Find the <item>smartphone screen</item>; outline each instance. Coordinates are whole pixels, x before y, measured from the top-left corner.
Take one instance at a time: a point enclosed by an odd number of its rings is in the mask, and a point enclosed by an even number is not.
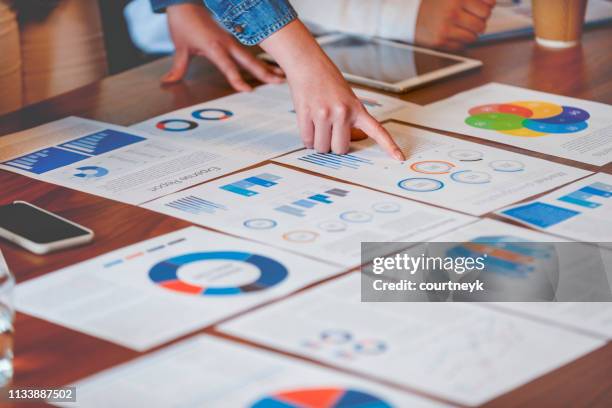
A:
[[[322,48],[343,73],[371,79],[387,83],[395,83],[455,65],[463,62],[457,60],[404,48],[357,37],[343,37],[338,40],[323,44]]]
[[[90,232],[47,213],[25,203],[14,203],[8,205],[0,206],[0,227],[14,234],[36,243],[41,244],[45,244],[91,234]]]

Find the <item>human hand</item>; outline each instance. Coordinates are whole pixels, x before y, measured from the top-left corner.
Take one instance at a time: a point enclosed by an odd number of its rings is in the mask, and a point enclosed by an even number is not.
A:
[[[268,66],[248,52],[228,33],[220,27],[203,6],[192,4],[178,4],[167,7],[168,24],[171,36],[175,46],[175,51],[173,65],[170,71],[161,78],[162,83],[173,83],[181,80],[187,71],[190,60],[194,56],[202,56],[210,60],[223,74],[234,89],[238,91],[249,91],[253,88],[243,80],[239,70],[239,66],[247,70],[263,83],[280,83],[284,81],[283,73],[280,68]]]
[[[487,20],[497,0],[426,0],[421,2],[418,15],[415,36],[415,42],[420,45],[451,50],[463,49],[467,44],[474,42],[485,29]]]
[[[405,160],[404,155],[383,126],[370,115],[342,76],[338,69],[322,50],[303,24],[299,20],[295,20],[267,38],[261,44],[262,48],[272,55],[286,73],[298,119],[301,137],[306,147],[315,149],[321,153],[333,152],[339,154],[348,153],[352,127],[359,129],[375,140],[388,154],[398,160]]]

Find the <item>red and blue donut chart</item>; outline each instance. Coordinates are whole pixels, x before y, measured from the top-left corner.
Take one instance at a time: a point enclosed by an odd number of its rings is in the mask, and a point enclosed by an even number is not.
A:
[[[196,110],[192,112],[192,117],[199,120],[211,121],[215,121],[226,120],[234,115],[232,111],[222,109],[208,108]]]
[[[180,119],[166,119],[168,120],[163,120],[157,123],[156,126],[159,129],[165,131],[177,132],[188,131],[196,128],[198,125],[196,122],[188,120]]]
[[[156,284],[170,290],[194,295],[211,296],[218,296],[239,295],[244,293],[261,291],[277,285],[288,276],[288,269],[276,260],[263,256],[244,252],[226,251],[218,252],[197,252],[178,256],[159,262],[150,269],[149,278]],[[259,270],[259,277],[253,282],[239,286],[215,287],[205,287],[192,284],[181,280],[178,275],[179,269],[184,266],[195,262],[208,261],[218,261],[220,260],[242,262],[252,265]]]

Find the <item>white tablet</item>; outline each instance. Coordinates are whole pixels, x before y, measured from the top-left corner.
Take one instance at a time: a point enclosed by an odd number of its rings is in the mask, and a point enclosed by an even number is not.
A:
[[[478,67],[482,65],[481,61],[381,39],[335,34],[319,37],[318,40],[324,50],[338,67],[348,81],[365,85],[393,92],[402,92],[429,82]],[[266,59],[270,60],[269,56],[262,56]]]

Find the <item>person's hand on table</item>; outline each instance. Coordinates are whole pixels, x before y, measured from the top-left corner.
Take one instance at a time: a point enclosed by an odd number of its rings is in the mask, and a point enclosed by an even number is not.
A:
[[[260,44],[262,48],[272,55],[286,73],[297,115],[302,140],[307,148],[314,148],[317,152],[324,153],[331,151],[338,154],[348,153],[352,128],[361,130],[377,142],[381,148],[397,160],[405,160],[404,155],[383,126],[370,115],[361,102],[356,96],[338,69],[322,50],[303,24],[299,20],[295,20],[267,38]]]
[[[451,50],[458,50],[477,40],[478,36],[485,31],[487,21],[497,0],[423,0],[420,5],[415,34],[415,42],[420,45]]]
[[[244,68],[264,83],[280,83],[285,80],[281,69],[277,67],[272,67],[259,60],[251,54],[228,33],[219,26],[204,7],[194,4],[178,4],[167,7],[168,25],[175,48],[173,65],[170,71],[162,77],[162,83],[173,83],[181,80],[187,71],[190,60],[194,56],[202,56],[210,60],[223,74],[234,89],[238,91],[249,91],[253,88],[243,80],[238,67]]]

